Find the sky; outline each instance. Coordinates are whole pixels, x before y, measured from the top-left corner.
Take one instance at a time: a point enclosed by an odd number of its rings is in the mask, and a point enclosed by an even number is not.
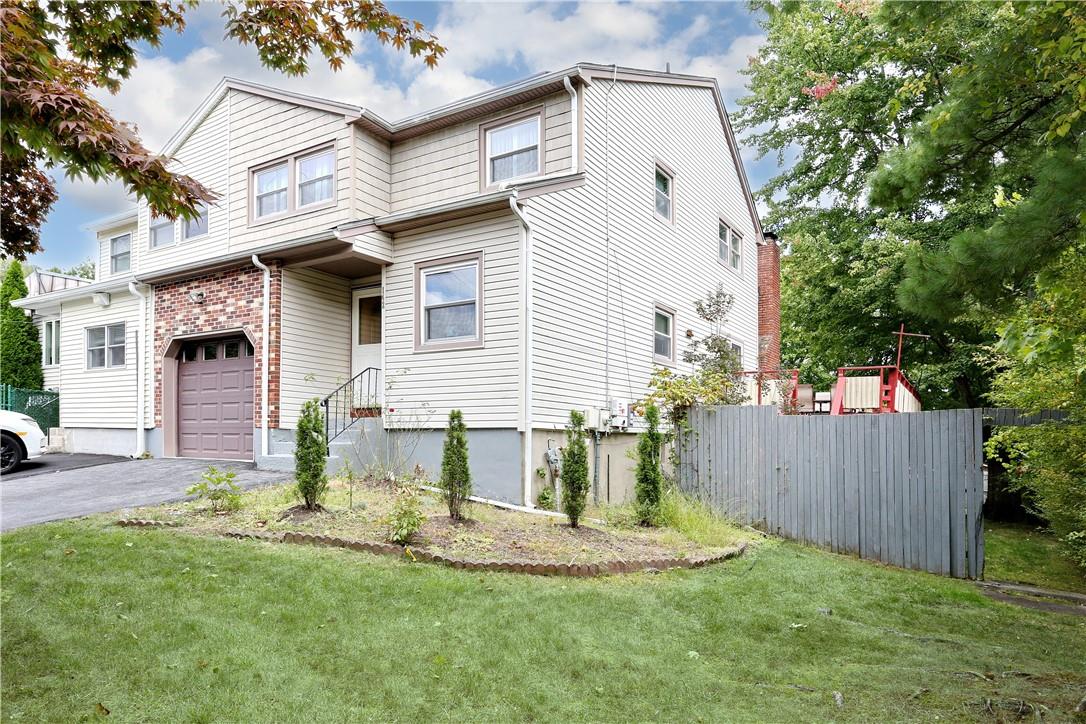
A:
[[[306,77],[290,77],[262,67],[254,49],[223,38],[222,6],[208,1],[189,13],[184,34],[166,33],[159,48],[141,47],[139,64],[116,96],[102,90],[97,97],[119,119],[134,123],[146,147],[158,152],[225,75],[363,106],[391,121],[539,72],[559,69],[581,61],[663,70],[669,62],[673,71],[716,77],[731,113],[744,92],[741,72],[764,38],[755,18],[744,3],[662,2],[653,3],[567,2],[562,3],[486,2],[444,3],[388,2],[390,11],[424,23],[448,50],[435,70],[427,69],[421,61],[379,43],[370,36],[359,36],[354,55],[339,72],[332,72],[322,58],[313,58]],[[134,203],[120,184],[69,180],[60,168],[52,170],[60,196],[41,232],[44,252],[29,259],[34,264],[66,268],[93,256],[94,236],[81,227],[90,222],[125,210]],[[778,170],[774,157],[757,161],[751,148],[740,147],[751,184],[755,190]]]

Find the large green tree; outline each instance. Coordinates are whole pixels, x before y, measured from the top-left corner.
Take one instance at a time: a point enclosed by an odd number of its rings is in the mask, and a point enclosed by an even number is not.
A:
[[[868,181],[889,153],[904,143],[911,127],[945,96],[939,78],[954,71],[956,56],[917,37],[898,37],[879,21],[881,6],[868,2],[830,2],[803,4],[756,2],[768,39],[749,66],[751,95],[741,99],[737,124],[761,154],[776,154],[784,169],[758,192],[771,205],[767,225],[781,227],[790,255],[783,260],[782,336],[784,364],[801,367],[805,381],[828,385],[837,366],[889,363],[895,355],[893,332],[904,322],[910,331],[932,335],[928,342],[910,344],[905,357],[907,373],[921,386],[926,407],[978,405],[989,378],[974,358],[993,337],[980,319],[939,320],[903,307],[898,298],[909,244],[939,244],[990,207],[989,199],[968,197],[937,218],[886,212],[869,204]],[[955,28],[968,34],[984,19],[980,9],[963,13]]]
[[[40,226],[56,194],[51,179],[41,171],[41,166],[61,165],[69,176],[121,180],[129,191],[148,201],[154,213],[173,219],[196,215],[200,202],[213,200],[214,194],[193,178],[169,171],[168,159],[145,149],[132,126],[116,119],[91,96],[96,87],[115,93],[137,64],[139,43],[158,46],[165,31],[183,32],[186,14],[199,3],[195,0],[172,2],[101,0],[94,2],[1,0],[0,9],[0,114],[4,117],[0,140],[2,163],[2,241],[4,253],[19,258],[40,251]],[[291,75],[305,74],[314,52],[324,57],[335,70],[352,54],[357,34],[369,34],[434,66],[445,50],[421,24],[390,13],[380,0],[232,0],[223,4],[226,37],[254,46],[263,64]]]
[[[22,266],[16,260],[8,264],[0,288],[0,383],[31,390],[41,390],[43,385],[43,374],[41,362],[42,352],[38,330],[24,310],[12,306],[11,302],[26,296],[28,290],[23,275]]]

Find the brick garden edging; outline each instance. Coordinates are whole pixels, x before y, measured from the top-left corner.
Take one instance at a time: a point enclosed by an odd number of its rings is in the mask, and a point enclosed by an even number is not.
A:
[[[586,577],[685,568],[698,568],[740,556],[745,552],[748,543],[744,542],[713,555],[631,560],[616,560],[580,564],[515,560],[509,561],[484,561],[459,558],[393,544],[290,531],[284,532],[250,531],[233,529],[222,532],[225,537],[271,542],[328,546],[378,554],[406,557],[416,561],[430,562],[466,570],[522,573],[532,575]],[[159,521],[132,519],[117,520],[117,525],[132,527],[176,527],[176,523]]]
[[[459,558],[393,544],[290,531],[284,532],[250,531],[233,529],[222,532],[225,537],[271,542],[328,546],[378,554],[406,557],[416,561],[429,562],[466,570],[522,573],[532,575],[586,577],[685,568],[698,568],[740,556],[745,552],[748,543],[744,542],[713,555],[630,560],[618,559],[604,562],[580,563],[535,562],[519,560],[505,561],[484,561]],[[159,521],[132,519],[117,520],[117,525],[132,527],[177,527],[175,523]]]
[[[715,555],[637,560],[617,560],[580,564],[515,560],[511,561],[484,561],[460,558],[388,543],[382,543],[324,535],[295,532],[278,533],[231,530],[224,533],[227,537],[297,544],[319,545],[380,554],[402,556],[415,560],[435,563],[466,570],[522,573],[535,575],[584,577],[628,573],[651,570],[659,571],[676,568],[697,568],[739,556],[746,550],[746,542]]]

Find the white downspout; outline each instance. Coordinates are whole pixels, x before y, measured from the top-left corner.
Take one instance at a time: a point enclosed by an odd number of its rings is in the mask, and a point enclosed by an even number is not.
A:
[[[509,202],[511,210],[518,218],[523,228],[523,265],[522,274],[524,294],[524,354],[522,374],[523,378],[523,417],[524,443],[522,451],[522,460],[523,506],[530,508],[534,507],[531,497],[532,473],[532,403],[533,326],[532,241],[532,231],[527,212],[517,204],[517,191],[513,188]]]
[[[578,124],[579,116],[578,95],[568,76],[563,79],[563,84],[570,97],[571,105],[571,170],[574,174],[579,171]]]
[[[269,433],[268,429],[269,419],[269,349],[270,327],[270,269],[258,259],[258,255],[253,254],[251,258],[252,264],[263,272],[262,336],[261,345],[262,372],[261,379],[261,453],[264,457],[269,455]]]
[[[137,353],[136,366],[137,392],[136,441],[135,458],[141,458],[146,450],[144,419],[145,413],[145,359],[146,351],[144,347],[145,343],[147,292],[140,289],[140,285],[135,281],[130,281],[128,287],[130,292],[140,299],[139,312],[139,326],[137,330]]]

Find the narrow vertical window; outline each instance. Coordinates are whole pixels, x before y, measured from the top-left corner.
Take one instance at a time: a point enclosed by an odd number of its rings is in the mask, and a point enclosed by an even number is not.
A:
[[[131,262],[131,234],[124,234],[110,239],[110,264],[111,272],[115,274],[127,272],[130,270]]]
[[[673,181],[672,176],[658,165],[655,170],[655,211],[656,215],[665,220],[672,221],[672,201]]]
[[[674,362],[674,314],[668,310],[656,306],[654,320],[654,356],[657,361],[670,364]]]
[[[44,324],[43,362],[45,366],[57,365],[60,361],[60,320],[47,320]]]
[[[737,272],[741,270],[742,258],[742,236],[724,222],[720,220],[719,225],[719,259],[729,267]]]

